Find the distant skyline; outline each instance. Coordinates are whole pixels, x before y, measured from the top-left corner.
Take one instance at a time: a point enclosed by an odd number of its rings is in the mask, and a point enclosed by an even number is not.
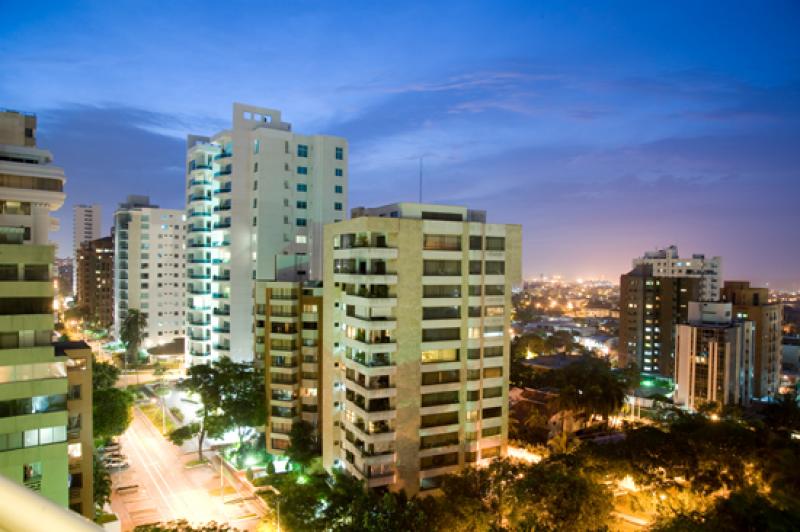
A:
[[[486,209],[491,222],[523,224],[524,276],[554,275],[618,280],[635,255],[675,243],[683,254],[722,255],[724,279],[749,279],[775,287],[800,288],[800,31],[800,4],[791,1],[703,3],[469,2],[338,3],[294,2],[28,2],[6,7],[0,38],[0,107],[35,112],[39,117],[39,142],[67,172],[67,202],[60,212],[59,256],[70,254],[73,204],[101,203],[106,234],[115,208],[129,194],[145,194],[164,208],[184,208],[185,135],[213,133],[229,126],[233,101],[279,109],[297,132],[342,135],[350,141],[350,206],[417,200],[419,159],[424,156],[424,200]]]

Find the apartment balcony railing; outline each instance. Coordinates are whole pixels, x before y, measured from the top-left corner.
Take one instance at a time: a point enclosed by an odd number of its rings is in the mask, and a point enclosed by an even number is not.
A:
[[[192,194],[188,196],[188,198],[189,202],[202,201],[211,201],[212,197],[210,195],[198,194]]]
[[[229,295],[225,293],[216,292],[212,294],[212,297],[215,299],[228,299],[229,297]]]
[[[196,326],[206,326],[210,325],[210,320],[199,320],[191,318],[190,317],[187,321],[189,325]]]
[[[203,334],[189,333],[189,338],[194,341],[209,341],[211,336]]]
[[[211,259],[207,258],[189,258],[191,259],[187,259],[187,262],[191,264],[209,264],[211,263]]]
[[[193,161],[190,165],[190,171],[197,170],[210,170],[212,166],[205,164],[197,164]]]
[[[214,349],[222,351],[230,351],[230,347],[229,345],[219,344],[214,344]]]
[[[220,153],[214,156],[214,160],[217,160],[229,158],[232,156],[232,152],[220,152]]]
[[[211,243],[197,243],[193,242],[188,244],[187,243],[187,248],[193,249],[198,248],[206,248],[211,247]]]
[[[218,205],[220,206],[215,206],[213,209],[214,212],[221,212],[228,211],[232,210],[230,205]]]
[[[189,217],[211,217],[213,213],[202,211],[190,210],[188,214]]]
[[[192,295],[206,295],[210,294],[210,290],[208,289],[203,289],[189,288],[186,292]]]
[[[228,193],[232,192],[232,187],[221,187],[219,188],[214,190],[214,193],[217,194],[224,193]]]
[[[213,314],[217,316],[230,316],[230,310],[228,309],[220,309],[216,308],[213,310]]]
[[[212,330],[216,333],[230,333],[230,327],[213,327]]]
[[[190,350],[191,357],[192,356],[196,356],[200,357],[209,356],[210,354],[210,352],[198,351],[194,350]]]
[[[227,222],[218,222],[214,224],[214,229],[221,229],[230,228],[231,226],[231,222],[229,221],[225,221]]]
[[[199,232],[203,233],[207,233],[211,232],[211,228],[207,227],[198,227],[190,226],[188,230],[188,232],[193,233],[199,233]]]
[[[190,186],[209,186],[213,184],[210,180],[200,179],[191,179],[189,183]]]
[[[211,279],[211,275],[209,274],[190,274],[187,276],[189,279],[196,280],[207,280]]]
[[[280,294],[272,293],[270,297],[274,300],[295,300],[299,297],[295,294]]]
[[[214,281],[230,281],[231,279],[230,275],[214,275],[213,278]]]
[[[232,174],[232,170],[222,170],[214,173],[214,177],[218,177],[231,175]]]

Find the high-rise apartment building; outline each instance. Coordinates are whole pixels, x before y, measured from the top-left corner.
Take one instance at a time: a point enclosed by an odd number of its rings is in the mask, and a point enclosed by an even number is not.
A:
[[[97,204],[91,205],[74,205],[73,210],[73,257],[77,257],[79,248],[82,243],[100,238],[102,221],[101,218],[101,207]],[[76,272],[74,279],[74,284],[77,284]]]
[[[143,347],[147,348],[170,343],[184,337],[186,284],[185,269],[185,227],[183,210],[163,209],[151,204],[147,196],[128,196],[127,201],[119,206],[114,216],[114,333],[119,339],[120,327],[130,309],[137,309],[147,317],[147,325]]]
[[[264,360],[267,407],[266,434],[267,451],[274,454],[284,454],[290,443],[289,435],[293,424],[301,419],[307,421],[320,438],[320,400],[319,379],[322,361],[322,330],[325,323],[322,319],[322,301],[323,291],[321,282],[269,281],[257,281],[255,285],[255,315],[256,353]]]
[[[630,272],[621,276],[620,287],[620,322],[619,326],[618,365],[623,368],[634,362],[642,372],[672,377],[674,366],[674,338],[676,325],[685,322],[688,317],[689,302],[698,300],[702,291],[702,279],[695,277],[663,276],[655,274],[655,266],[648,264],[639,264]]]
[[[200,363],[224,355],[240,361],[251,361],[254,355],[253,327],[254,281],[291,281],[320,280],[322,276],[322,239],[324,223],[344,219],[347,207],[347,142],[343,138],[319,135],[301,135],[293,133],[290,124],[282,121],[279,111],[234,103],[232,128],[210,137],[189,136],[187,153],[187,250],[188,294],[186,313],[188,336],[186,351],[188,363]]]
[[[640,265],[649,265],[653,267],[653,276],[658,277],[673,277],[696,278],[701,280],[700,293],[697,300],[704,301],[718,301],[720,296],[720,290],[722,286],[722,261],[721,257],[706,258],[704,254],[693,254],[691,258],[681,258],[675,245],[666,248],[646,253],[642,256],[633,260],[633,267]]]
[[[80,246],[76,257],[77,271],[77,306],[83,309],[84,315],[91,321],[105,327],[111,326],[114,322],[114,239],[110,236],[84,242]]]
[[[437,487],[441,477],[464,466],[505,454],[507,446],[509,343],[512,286],[521,282],[521,226],[485,223],[485,213],[452,206],[402,203],[373,209],[354,209],[350,220],[325,226],[325,272],[323,306],[324,326],[322,376],[319,390],[321,409],[323,463],[326,469],[342,468],[372,487],[384,486],[413,493]]]
[[[55,247],[49,243],[49,231],[58,225],[49,215],[63,204],[65,178],[62,170],[52,165],[52,156],[48,151],[37,148],[35,141],[36,117],[14,112],[1,112],[0,120],[0,474],[29,488],[65,507],[69,505],[69,477],[67,431],[68,421],[67,405],[68,397],[67,362],[55,354],[52,342],[54,320],[53,309],[54,289],[52,275]]]
[[[768,288],[751,287],[748,281],[725,281],[722,292],[722,300],[732,304],[734,314],[737,318],[752,321],[755,327],[755,342],[753,372],[753,388],[752,393],[754,398],[773,398],[779,391],[781,372],[781,363],[783,307],[778,301],[770,301]]]
[[[690,302],[687,323],[676,325],[675,385],[674,400],[676,405],[694,410],[708,403],[715,403],[719,406],[730,405],[748,405],[751,395],[754,342],[754,322],[735,319],[731,303]]]

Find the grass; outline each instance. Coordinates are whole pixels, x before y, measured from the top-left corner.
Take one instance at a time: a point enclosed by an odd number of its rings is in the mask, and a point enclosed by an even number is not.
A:
[[[208,463],[209,461],[205,458],[201,460],[199,459],[194,459],[187,462],[184,467],[188,469],[191,468],[197,467]]]
[[[157,430],[161,431],[162,427],[162,409],[160,404],[156,404],[148,403],[149,404],[140,405],[139,408],[151,422],[155,426]],[[165,417],[166,435],[177,428],[169,415]]]

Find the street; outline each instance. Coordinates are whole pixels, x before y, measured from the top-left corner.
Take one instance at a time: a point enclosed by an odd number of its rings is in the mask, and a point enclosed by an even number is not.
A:
[[[242,487],[232,474],[225,474],[224,505],[220,495],[219,465],[215,459],[216,468],[208,464],[186,468],[186,464],[197,457],[196,453],[187,453],[165,440],[138,408],[134,408],[134,418],[132,424],[121,438],[122,453],[126,455],[130,465],[129,469],[112,474],[112,509],[119,517],[124,531],[131,530],[138,525],[184,519],[196,525],[212,521],[223,522],[242,530],[254,530],[265,510],[264,504],[242,491]]]

